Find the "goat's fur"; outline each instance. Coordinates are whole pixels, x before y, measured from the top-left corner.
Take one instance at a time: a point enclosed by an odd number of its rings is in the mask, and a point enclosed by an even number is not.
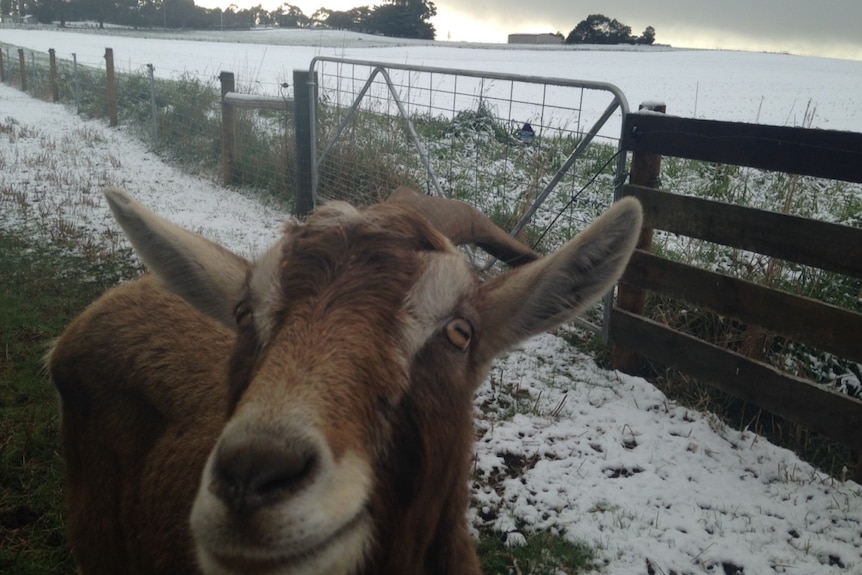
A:
[[[105,191],[112,211],[153,274],[109,291],[68,326],[49,356],[48,367],[62,399],[62,440],[68,480],[68,530],[82,575],[111,574],[478,574],[480,569],[466,520],[472,440],[472,396],[494,357],[523,339],[567,321],[617,281],[634,247],[642,221],[637,201],[624,199],[561,250],[482,283],[446,237],[410,204],[389,203],[358,210],[339,202],[322,207],[303,224],[288,225],[281,240],[253,264],[150,213],[118,189]]]

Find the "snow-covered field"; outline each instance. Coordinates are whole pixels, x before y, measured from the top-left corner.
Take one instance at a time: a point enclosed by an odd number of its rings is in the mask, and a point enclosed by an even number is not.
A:
[[[479,434],[476,468],[481,481],[474,486],[475,500],[471,515],[477,525],[487,520],[516,543],[526,531],[552,529],[594,545],[601,562],[597,572],[617,574],[723,573],[862,574],[862,485],[825,476],[789,452],[751,433],[730,430],[714,418],[676,405],[644,380],[601,369],[558,337],[550,334],[536,338],[497,363],[476,398]],[[692,51],[594,52],[538,51],[399,44],[388,47],[356,48],[357,42],[382,43],[379,38],[313,37],[336,46],[280,46],[168,41],[55,32],[0,30],[0,41],[46,50],[50,47],[96,61],[108,45],[138,62],[152,61],[158,69],[215,73],[221,68],[250,69],[263,78],[306,65],[313,55],[326,54],[433,65],[518,70],[529,64],[530,72],[610,81],[621,85],[631,101],[662,98],[674,112],[690,116],[698,93],[697,116],[755,121],[787,124],[810,98],[817,106],[819,126],[862,131],[862,63],[775,55]],[[203,179],[188,176],[167,165],[126,134],[74,116],[62,107],[35,100],[0,84],[0,227],[31,232],[67,225],[86,229],[93,242],[116,242],[117,230],[97,189],[118,184],[163,215],[243,253],[257,253],[278,234],[280,221],[289,215]],[[515,414],[502,418],[494,408],[515,396]]]
[[[337,31],[315,30],[259,30],[243,32],[162,32],[86,33],[58,30],[0,29],[0,41],[43,52],[54,47],[59,58],[70,58],[74,52],[80,64],[103,67],[105,47],[114,49],[115,65],[121,70],[138,70],[153,63],[157,77],[174,77],[186,73],[215,77],[223,70],[235,72],[241,85],[255,84],[257,92],[279,93],[281,83],[292,81],[292,70],[308,68],[312,57],[325,56],[391,63],[521,74],[533,76],[609,82],[621,88],[633,108],[645,101],[664,101],[669,113],[682,116],[782,125],[800,125],[809,102],[817,111],[812,127],[862,131],[862,61],[831,59],[775,54],[671,49],[659,47],[628,47],[612,50],[573,49],[569,47],[486,45],[402,40]],[[146,36],[158,41],[142,41]]]

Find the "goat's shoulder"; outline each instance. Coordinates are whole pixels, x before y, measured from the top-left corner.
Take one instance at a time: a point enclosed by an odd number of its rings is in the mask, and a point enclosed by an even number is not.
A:
[[[156,279],[148,276],[109,290],[73,321],[56,342],[47,359],[47,368],[62,398],[61,440],[67,472],[69,537],[74,549],[99,549],[98,554],[77,556],[81,572],[97,574],[124,573],[194,573],[191,538],[186,526],[199,475],[206,456],[216,439],[226,410],[225,365],[233,343],[233,334],[160,286]]]
[[[117,396],[135,397],[167,415],[185,409],[200,409],[204,397],[220,393],[225,365],[234,341],[234,334],[217,322],[205,316],[165,289],[151,276],[144,277],[111,289],[92,304],[72,322],[54,344],[47,357],[47,368],[68,409],[84,401],[90,410],[105,402],[110,408]]]

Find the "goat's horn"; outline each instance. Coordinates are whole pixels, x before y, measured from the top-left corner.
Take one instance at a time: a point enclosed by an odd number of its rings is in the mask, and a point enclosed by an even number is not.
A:
[[[501,260],[511,266],[519,266],[539,258],[537,254],[501,229],[477,209],[461,201],[426,195],[401,185],[389,197],[387,202],[398,203],[412,207],[425,217],[455,245],[475,244],[492,256]]]

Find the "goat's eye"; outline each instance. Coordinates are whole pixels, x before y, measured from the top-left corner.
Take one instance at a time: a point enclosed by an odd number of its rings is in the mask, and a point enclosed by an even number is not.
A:
[[[469,348],[473,332],[471,324],[462,318],[456,318],[449,321],[445,329],[447,338],[452,345],[456,347],[459,351],[466,352]]]
[[[234,310],[235,321],[238,327],[242,329],[248,327],[253,319],[253,310],[250,304],[246,301],[241,301],[236,306]]]

